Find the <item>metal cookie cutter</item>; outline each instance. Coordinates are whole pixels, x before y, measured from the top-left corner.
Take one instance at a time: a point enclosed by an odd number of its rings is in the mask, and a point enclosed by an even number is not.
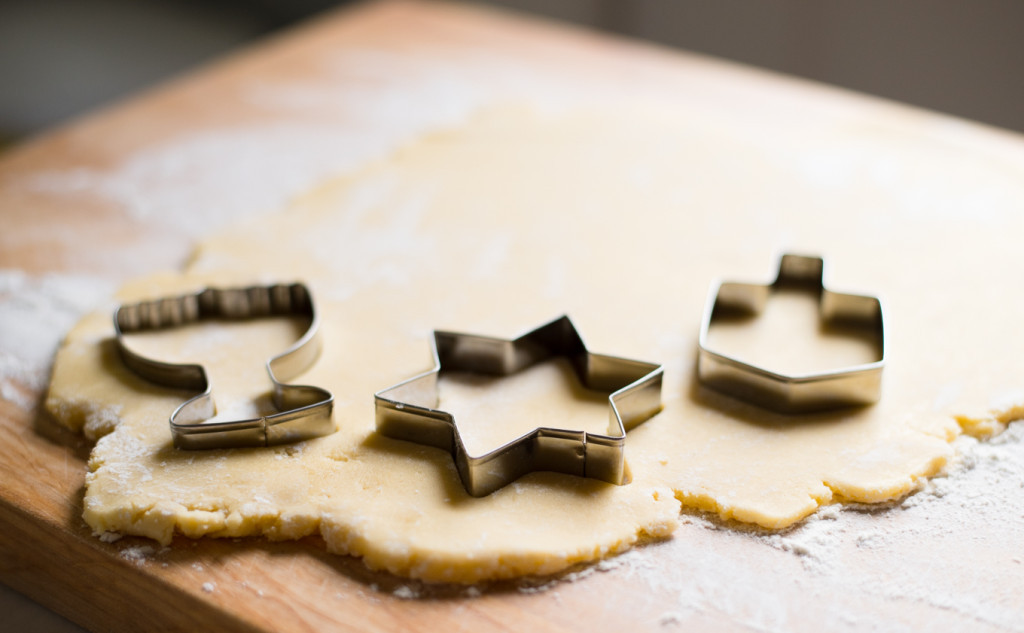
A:
[[[444,449],[451,452],[464,487],[475,498],[487,495],[532,471],[546,470],[592,478],[619,485],[625,483],[624,448],[626,431],[655,415],[661,408],[661,389],[663,369],[660,365],[591,353],[566,315],[512,340],[449,332],[435,331],[432,348],[435,365],[433,369],[375,394],[376,426],[382,435]],[[453,415],[438,409],[438,376],[449,370],[463,370],[498,376],[510,375],[551,357],[565,357],[570,361],[581,383],[586,387],[609,392],[610,416],[608,433],[604,435],[556,428],[540,427],[490,452],[480,455],[468,455]]]
[[[699,339],[698,374],[700,380],[715,389],[768,408],[787,413],[820,410],[844,406],[872,404],[880,398],[882,370],[885,362],[883,313],[880,301],[875,297],[833,292],[823,286],[823,261],[821,257],[786,254],[781,257],[778,275],[773,283],[766,285],[732,282],[719,282],[712,285],[705,308]],[[878,343],[878,359],[873,362],[815,373],[792,375],[777,373],[710,349],[707,341],[710,325],[717,315],[725,313],[754,315],[762,311],[771,293],[780,288],[803,289],[818,293],[820,317],[824,323],[862,328],[873,334]]]
[[[122,359],[127,366],[142,377],[165,386],[199,391],[170,415],[170,425],[174,446],[180,449],[203,449],[270,446],[303,440],[332,433],[335,429],[332,419],[333,399],[331,392],[317,387],[286,384],[282,382],[301,373],[316,361],[320,353],[319,319],[309,290],[303,283],[240,288],[208,288],[196,293],[119,306],[114,315],[116,342]],[[237,320],[277,315],[310,316],[310,324],[304,335],[284,352],[271,358],[266,365],[273,387],[273,402],[279,413],[258,418],[210,423],[202,423],[216,413],[210,385],[204,368],[197,364],[173,364],[153,360],[135,353],[126,345],[124,334],[170,328],[215,318]]]

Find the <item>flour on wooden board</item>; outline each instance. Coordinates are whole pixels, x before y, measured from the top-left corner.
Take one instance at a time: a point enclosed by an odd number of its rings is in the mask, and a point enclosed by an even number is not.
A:
[[[67,329],[86,312],[108,303],[115,285],[108,280],[82,275],[53,273],[35,276],[16,270],[0,270],[0,398],[26,409],[34,408],[39,393],[45,388],[54,354]],[[94,414],[111,422],[110,429],[117,416],[117,410],[102,407]]]

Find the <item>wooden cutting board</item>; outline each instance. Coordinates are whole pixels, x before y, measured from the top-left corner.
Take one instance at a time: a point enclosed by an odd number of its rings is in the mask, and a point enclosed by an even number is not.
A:
[[[33,274],[72,273],[115,284],[131,276],[182,265],[195,238],[237,216],[231,209],[252,206],[245,179],[281,179],[259,203],[271,211],[320,179],[381,155],[452,117],[450,110],[525,99],[540,88],[588,94],[597,100],[618,90],[645,92],[649,97],[747,121],[821,123],[852,115],[956,139],[989,155],[1020,155],[1024,145],[1019,137],[888,103],[706,59],[473,8],[442,4],[383,2],[332,14],[145,94],[57,129],[0,156],[0,267]],[[491,586],[482,591],[457,587],[430,588],[367,570],[359,560],[326,554],[317,539],[297,543],[176,539],[168,549],[139,538],[102,543],[80,519],[89,442],[57,426],[40,408],[0,400],[0,580],[76,622],[96,631],[173,630],[317,631],[328,630],[673,630],[814,630],[883,622],[922,628],[1006,628],[1001,616],[986,620],[971,608],[897,590],[848,596],[832,594],[820,571],[784,546],[770,551],[737,533],[722,537],[711,530],[682,530],[674,541],[648,545],[632,563],[583,568],[559,579]],[[954,532],[958,547],[988,566],[992,592],[1019,598],[1005,608],[1021,616],[1022,566]],[[169,188],[179,181],[195,185],[177,204],[209,204],[211,212],[205,223],[157,221],[159,213],[176,213],[173,204],[152,210],[145,205],[147,187]],[[295,149],[289,142],[327,126],[352,143],[341,163],[312,151],[299,165],[270,159]],[[230,184],[218,188],[188,169],[190,155],[216,156],[226,148],[243,148],[225,159],[234,171]],[[933,570],[933,551],[925,548],[873,553],[876,566],[899,565],[925,577]],[[57,186],[47,176],[72,171],[106,177]],[[735,565],[737,591],[713,585],[723,576],[709,571]],[[381,110],[408,112],[404,127],[375,115]],[[249,144],[236,142],[238,130],[272,131]],[[25,385],[21,396],[37,403],[46,394],[40,386]],[[862,563],[852,557],[841,562],[852,570]],[[683,547],[708,552],[699,561]],[[320,87],[312,104],[308,86]],[[830,621],[838,605],[845,617]]]

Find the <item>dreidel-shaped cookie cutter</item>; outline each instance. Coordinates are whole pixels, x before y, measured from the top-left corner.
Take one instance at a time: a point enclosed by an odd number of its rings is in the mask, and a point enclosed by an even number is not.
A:
[[[882,305],[877,297],[840,293],[829,290],[823,284],[824,263],[821,257],[786,254],[780,258],[778,274],[774,282],[767,284],[721,282],[713,283],[705,307],[699,339],[698,376],[701,381],[714,389],[767,408],[786,413],[804,412],[875,403],[880,398],[882,372],[885,362],[884,324]],[[746,362],[739,358],[715,351],[708,344],[708,332],[717,315],[724,313],[756,315],[761,312],[773,292],[783,288],[800,289],[817,293],[819,300],[819,312],[822,323],[862,328],[877,339],[878,358],[873,362],[812,373],[788,375]]]
[[[471,496],[482,497],[532,471],[552,471],[586,477],[620,485],[625,483],[624,450],[626,431],[656,414],[661,408],[661,389],[663,370],[660,365],[589,352],[569,318],[564,316],[512,340],[435,330],[432,349],[434,369],[374,394],[377,431],[386,436],[441,448],[451,453],[464,486]],[[453,414],[438,409],[438,378],[444,371],[461,370],[496,376],[510,375],[552,357],[566,357],[584,387],[609,392],[610,417],[607,435],[567,429],[540,427],[500,447],[481,455],[471,455],[465,447]]]
[[[115,310],[114,321],[117,347],[126,366],[142,377],[160,385],[197,391],[196,395],[178,407],[170,416],[170,427],[174,446],[181,449],[198,449],[258,447],[289,443],[329,434],[336,430],[332,418],[333,394],[319,387],[288,384],[282,382],[298,375],[315,363],[321,351],[319,320],[310,291],[303,283],[238,288],[208,288],[196,293],[123,305]],[[273,386],[272,398],[278,413],[256,418],[218,422],[203,422],[216,414],[211,385],[203,366],[196,364],[175,364],[158,361],[131,351],[125,339],[126,334],[177,327],[209,319],[238,320],[283,315],[310,317],[310,325],[301,338],[286,350],[268,360],[266,367]]]

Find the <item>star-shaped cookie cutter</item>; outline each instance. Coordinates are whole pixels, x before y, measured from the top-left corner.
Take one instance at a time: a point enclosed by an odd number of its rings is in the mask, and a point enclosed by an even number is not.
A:
[[[822,257],[786,254],[781,257],[776,280],[769,284],[718,282],[712,285],[706,304],[699,338],[698,377],[704,383],[717,390],[758,405],[784,413],[803,412],[875,403],[880,397],[882,372],[885,362],[884,323],[882,306],[878,297],[834,292],[823,286],[824,263]],[[820,318],[825,323],[864,328],[876,337],[879,352],[877,361],[820,372],[791,375],[776,372],[715,351],[708,346],[708,332],[716,314],[726,313],[756,315],[762,311],[770,295],[779,288],[796,288],[818,293]]]
[[[476,497],[487,495],[532,471],[552,471],[596,479],[619,485],[625,483],[624,449],[626,432],[660,411],[663,369],[660,365],[589,352],[569,318],[564,315],[513,340],[435,330],[432,345],[434,368],[375,394],[376,427],[382,435],[445,449],[451,453],[463,484],[469,494]],[[542,426],[496,449],[481,455],[470,455],[464,445],[453,414],[438,409],[438,377],[447,370],[461,370],[496,376],[510,375],[554,356],[568,359],[584,387],[609,392],[610,418],[606,435]]]
[[[208,288],[191,294],[157,299],[119,306],[113,314],[116,344],[125,365],[143,378],[164,386],[199,391],[171,414],[169,422],[174,446],[180,449],[205,449],[271,446],[299,441],[332,433],[336,429],[332,420],[333,394],[319,387],[287,384],[283,382],[301,373],[315,363],[321,351],[319,320],[310,291],[303,283],[237,288]],[[272,399],[279,412],[258,418],[218,422],[202,422],[214,416],[215,408],[210,381],[203,366],[196,364],[173,364],[150,359],[131,350],[124,339],[126,334],[178,327],[209,319],[239,320],[280,315],[307,316],[311,323],[301,338],[286,350],[267,361],[266,368],[273,385]]]

